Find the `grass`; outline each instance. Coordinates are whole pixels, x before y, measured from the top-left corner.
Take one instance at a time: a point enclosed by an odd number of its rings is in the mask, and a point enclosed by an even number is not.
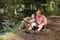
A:
[[[13,39],[18,40],[19,40],[19,39],[15,33],[11,32],[7,33],[6,33],[2,35],[0,35],[0,40],[15,40]]]

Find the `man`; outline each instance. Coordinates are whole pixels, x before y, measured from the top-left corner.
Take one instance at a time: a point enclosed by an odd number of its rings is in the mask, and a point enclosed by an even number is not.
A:
[[[33,26],[28,28],[28,30],[32,30],[33,28],[37,28],[38,33],[40,31],[41,31],[42,28],[46,25],[47,25],[47,18],[42,14],[40,10],[39,9],[36,13],[36,19],[35,17],[36,23],[32,24]]]

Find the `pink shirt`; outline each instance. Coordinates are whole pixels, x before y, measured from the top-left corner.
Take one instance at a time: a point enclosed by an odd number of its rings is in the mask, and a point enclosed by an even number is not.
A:
[[[42,24],[46,25],[47,23],[47,18],[43,15],[39,16],[36,16],[36,20],[37,24]]]

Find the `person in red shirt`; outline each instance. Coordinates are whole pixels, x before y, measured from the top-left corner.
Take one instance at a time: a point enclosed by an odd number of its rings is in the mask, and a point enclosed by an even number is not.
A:
[[[40,10],[39,9],[36,13],[35,20],[36,22],[32,24],[32,26],[27,29],[32,30],[33,28],[37,28],[37,30],[38,32],[42,30],[43,26],[47,25],[47,17],[46,19],[45,15],[42,14]]]
[[[46,19],[45,15],[42,14],[40,10],[39,9],[36,13],[36,22],[38,26],[38,31],[42,31],[41,30],[45,24],[46,26],[47,24],[47,17]]]

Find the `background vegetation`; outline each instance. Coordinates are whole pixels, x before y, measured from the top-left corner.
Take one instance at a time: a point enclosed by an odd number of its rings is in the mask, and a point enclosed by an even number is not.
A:
[[[56,16],[54,15],[60,16],[60,11],[59,13],[60,9],[60,0],[0,0],[0,33],[8,31],[12,31],[12,29],[17,29],[20,23],[20,22],[24,17],[29,16],[33,13],[37,12],[35,11],[39,9],[40,9],[44,15],[45,14],[47,17],[51,16]]]

